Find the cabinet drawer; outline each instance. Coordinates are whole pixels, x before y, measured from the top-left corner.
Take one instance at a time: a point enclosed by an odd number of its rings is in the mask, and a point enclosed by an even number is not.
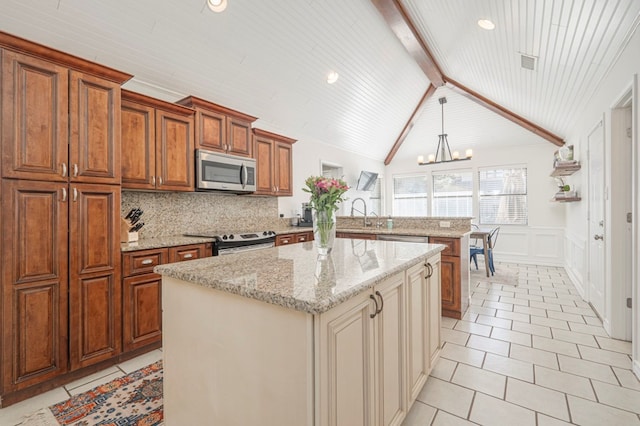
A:
[[[298,243],[309,241],[311,241],[314,239],[313,234],[312,232],[303,232],[305,233],[301,233],[295,234],[295,242]]]
[[[337,232],[336,235],[337,238],[361,239],[364,240],[377,240],[377,235],[375,234],[358,233],[342,232]]]
[[[282,235],[277,235],[276,237],[275,244],[276,246],[280,246],[290,244],[292,244],[296,242],[296,240],[293,234],[284,234]]]
[[[194,244],[192,245],[188,245],[176,247],[169,248],[169,263],[179,262],[184,261],[193,260],[205,257],[206,249],[206,244]]]
[[[152,272],[154,267],[168,262],[168,250],[164,248],[160,249],[144,250],[123,254],[123,277]]]
[[[429,243],[436,244],[442,244],[447,247],[441,252],[442,256],[453,256],[460,257],[460,239],[456,238],[436,237],[429,237]]]

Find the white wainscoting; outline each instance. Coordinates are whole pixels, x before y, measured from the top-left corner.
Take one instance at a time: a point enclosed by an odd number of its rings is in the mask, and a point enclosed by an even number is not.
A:
[[[585,291],[586,287],[586,270],[585,257],[586,243],[584,238],[571,235],[565,235],[565,262],[564,267],[569,276],[582,298],[586,300],[587,295]]]
[[[496,262],[503,262],[540,265],[555,266],[565,266],[564,247],[564,228],[548,227],[537,227],[531,226],[527,227],[517,226],[501,226],[497,242],[494,251],[494,258]]]

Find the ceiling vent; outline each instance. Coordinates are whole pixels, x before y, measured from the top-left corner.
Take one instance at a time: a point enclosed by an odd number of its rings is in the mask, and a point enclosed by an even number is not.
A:
[[[521,67],[524,69],[535,71],[536,61],[536,57],[523,54],[521,54]]]

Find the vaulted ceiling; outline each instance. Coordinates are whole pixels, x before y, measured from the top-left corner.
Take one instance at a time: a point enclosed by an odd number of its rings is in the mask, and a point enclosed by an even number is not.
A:
[[[0,0],[0,30],[32,40],[136,75],[126,88],[171,101],[191,94],[259,117],[256,126],[304,141],[325,143],[383,161],[402,131],[431,82],[388,25],[371,0],[230,0],[226,11],[217,15],[209,10],[203,0]],[[640,0],[399,0],[445,75],[501,106],[564,138],[585,101],[589,98],[640,22]],[[434,150],[441,124],[439,96],[447,96],[445,124],[451,145],[480,148],[485,146],[548,142],[479,105],[445,86],[438,88],[418,114],[396,158],[408,158]],[[536,58],[535,70],[521,68],[521,53]],[[475,22],[483,17],[496,23],[495,31],[481,30]],[[332,69],[341,75],[336,84],[328,85],[325,78]]]

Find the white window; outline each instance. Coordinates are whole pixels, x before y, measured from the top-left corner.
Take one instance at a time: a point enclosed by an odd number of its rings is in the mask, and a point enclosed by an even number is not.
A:
[[[517,167],[488,168],[479,170],[479,224],[489,224],[493,225],[510,224],[526,225],[528,221],[527,190],[527,169],[523,167]]]
[[[473,217],[473,174],[471,170],[466,171],[453,171],[435,172],[432,174],[433,184],[432,209],[432,216],[455,217]]]
[[[397,176],[393,178],[393,216],[428,216],[428,183],[426,175],[417,175],[415,176]]]

